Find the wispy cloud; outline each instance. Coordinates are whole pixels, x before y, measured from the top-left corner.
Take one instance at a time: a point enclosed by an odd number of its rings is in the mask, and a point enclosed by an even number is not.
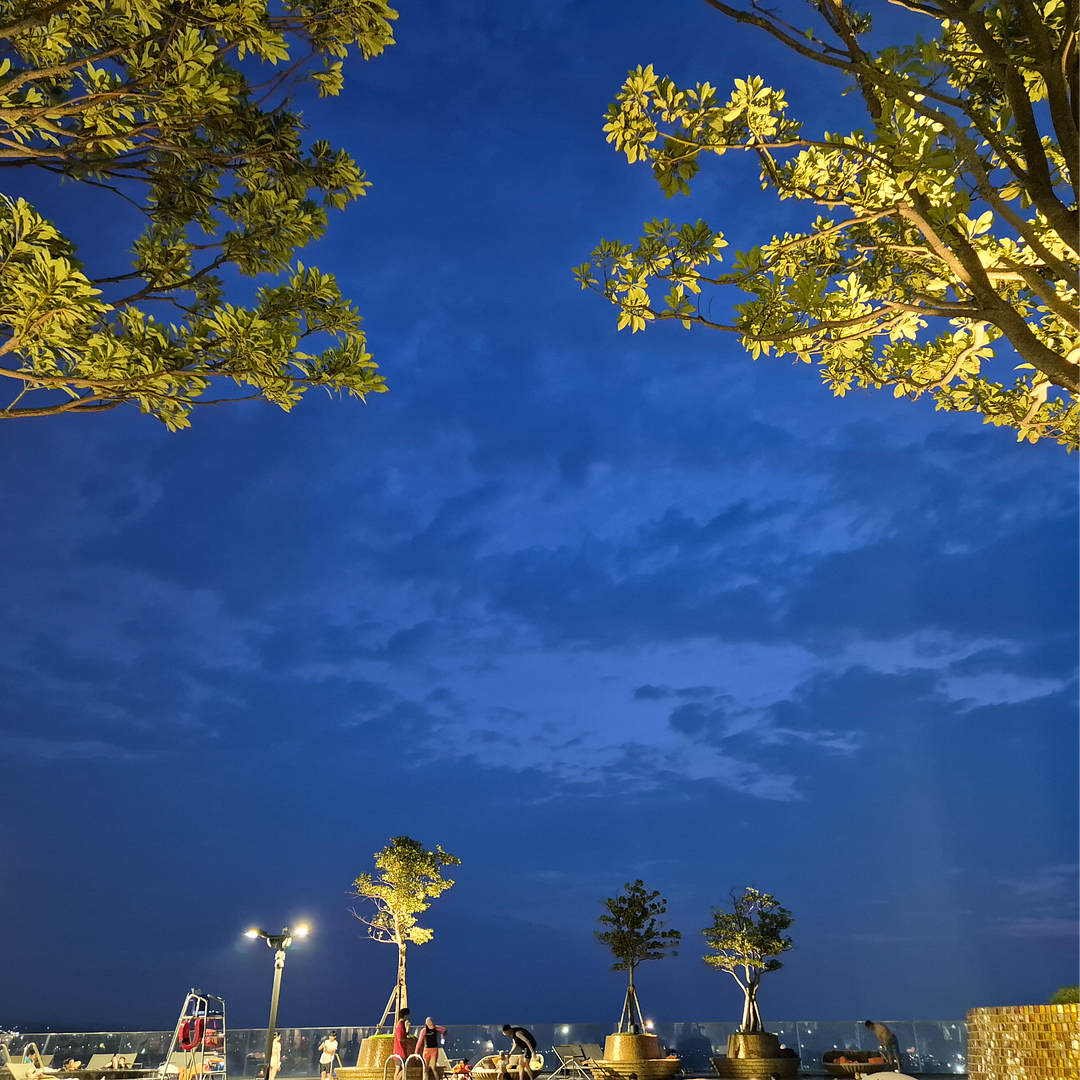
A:
[[[123,763],[142,764],[161,759],[164,755],[161,751],[145,751],[99,740],[70,740],[38,738],[17,736],[5,740],[5,749],[14,758],[26,758],[44,761],[107,761]]]

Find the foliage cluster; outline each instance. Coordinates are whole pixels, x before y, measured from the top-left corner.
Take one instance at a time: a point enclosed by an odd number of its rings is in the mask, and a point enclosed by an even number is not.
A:
[[[443,867],[460,865],[461,859],[446,852],[438,845],[431,851],[406,835],[394,838],[374,856],[377,876],[365,871],[354,882],[355,896],[372,902],[374,914],[353,913],[367,928],[369,937],[378,942],[396,945],[398,952],[398,979],[392,1000],[398,1012],[408,1004],[405,961],[408,943],[421,944],[431,941],[434,931],[418,925],[418,916],[429,909],[431,901],[453,886],[455,881],[442,876]]]
[[[729,972],[744,993],[743,1032],[761,1031],[761,1019],[757,1001],[758,988],[763,975],[780,969],[784,964],[777,958],[794,946],[785,932],[793,923],[793,916],[769,894],[748,886],[741,894],[731,893],[732,911],[712,908],[712,924],[701,932],[710,951],[703,959],[710,967]],[[667,912],[667,904],[658,891],[646,892],[642,879],[632,883],[627,883],[619,896],[602,900],[608,911],[598,919],[608,929],[595,932],[598,940],[609,948],[617,960],[612,970],[629,972],[629,988],[620,1026],[628,1019],[634,1031],[634,1018],[641,1019],[634,981],[634,969],[645,960],[662,959],[681,942],[681,932],[665,928],[660,918]]]
[[[602,900],[608,912],[599,916],[599,921],[609,929],[595,932],[597,939],[609,949],[616,959],[611,970],[631,972],[631,982],[634,970],[639,963],[648,960],[662,959],[669,953],[677,955],[674,949],[681,942],[681,933],[673,929],[663,929],[666,924],[659,918],[667,912],[667,901],[660,897],[659,891],[647,892],[641,878],[632,883],[625,883],[622,895]]]
[[[783,965],[778,957],[793,947],[792,940],[783,933],[794,923],[791,913],[780,905],[772,895],[747,887],[741,895],[732,894],[732,911],[713,908],[713,924],[702,931],[711,953],[704,958],[706,965],[730,973],[744,992],[744,1009],[741,1030],[745,1032],[757,1032],[763,1029],[757,1001],[758,988],[763,975],[780,969]]]
[[[369,872],[362,873],[354,882],[355,894],[372,902],[376,913],[369,917],[356,916],[368,927],[369,936],[380,942],[402,945],[406,942],[421,944],[431,940],[434,931],[418,926],[416,917],[429,909],[430,901],[454,885],[454,881],[442,876],[442,867],[460,865],[461,859],[444,851],[438,844],[433,852],[426,849],[418,842],[406,836],[392,838],[389,845],[375,854],[376,877]]]
[[[846,76],[866,107],[870,128],[812,137],[789,112],[785,93],[756,76],[736,80],[726,99],[708,82],[682,89],[647,66],[632,71],[607,116],[606,137],[632,162],[649,162],[664,195],[688,194],[703,155],[743,152],[757,156],[762,188],[825,208],[805,232],[786,233],[736,255],[729,273],[715,270],[727,241],[703,221],[680,225],[655,219],[636,244],[604,240],[574,275],[620,308],[619,329],[643,330],[650,322],[673,320],[736,333],[752,356],[775,355],[818,364],[823,381],[838,397],[860,388],[891,387],[896,397],[932,396],[938,409],[980,412],[986,423],[1014,428],[1019,440],[1054,439],[1072,449],[1077,443],[1078,283],[1077,260],[1077,5],[1074,0],[893,0],[928,20],[932,33],[874,52],[865,47],[872,18],[837,0],[813,0],[825,28],[801,31],[766,7],[739,8],[706,0],[719,14],[764,31],[796,54]],[[729,286],[745,295],[731,324],[712,319],[711,297]],[[1012,380],[995,381],[982,370],[994,355],[1022,360]]]
[[[132,243],[132,265],[128,272],[88,271],[70,239],[23,199],[0,198],[0,376],[19,390],[0,417],[99,412],[128,402],[175,428],[187,425],[193,404],[213,403],[203,396],[209,386],[230,381],[287,411],[310,386],[321,386],[361,397],[386,389],[365,346],[358,313],[342,296],[333,277],[293,261],[296,251],[324,233],[328,210],[342,207],[370,186],[352,157],[320,140],[305,148],[302,119],[289,98],[299,80],[314,80],[320,96],[336,95],[343,86],[342,62],[353,46],[367,59],[394,42],[390,26],[397,13],[383,0],[56,0],[0,0],[0,167],[37,169],[104,190],[139,207],[146,225]],[[246,309],[224,301],[224,274],[276,276]],[[163,303],[169,316],[150,314],[150,305]]]

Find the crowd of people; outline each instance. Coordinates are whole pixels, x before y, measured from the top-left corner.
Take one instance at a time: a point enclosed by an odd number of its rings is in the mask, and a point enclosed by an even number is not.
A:
[[[395,1062],[395,1080],[403,1080],[404,1064],[411,1054],[422,1058],[424,1069],[424,1080],[443,1080],[444,1069],[439,1064],[439,1052],[447,1029],[435,1023],[432,1017],[427,1017],[415,1036],[410,1035],[410,1009],[404,1008],[399,1011],[395,1025],[392,1052]],[[504,1024],[500,1031],[511,1040],[511,1046],[495,1056],[494,1064],[498,1080],[506,1080],[512,1069],[518,1080],[534,1080],[533,1060],[537,1050],[537,1041],[531,1032],[524,1027]],[[450,1069],[451,1074],[472,1078],[472,1069],[467,1058],[460,1058]]]
[[[473,1069],[468,1058],[459,1058],[452,1065],[440,1063],[440,1050],[444,1045],[447,1028],[426,1017],[423,1024],[413,1032],[408,1007],[398,1011],[393,1033],[392,1053],[394,1064],[394,1080],[405,1080],[405,1065],[410,1057],[419,1057],[423,1066],[423,1080],[443,1080],[447,1071],[458,1080],[473,1080]],[[536,1080],[537,1039],[526,1027],[504,1024],[500,1031],[510,1042],[509,1046],[483,1059],[476,1067],[483,1067],[481,1075],[489,1077],[494,1070],[497,1080],[508,1080],[511,1074],[518,1080]],[[315,1048],[311,1058],[317,1058],[320,1080],[333,1080],[335,1067],[343,1063],[339,1053],[338,1030],[329,1032]],[[882,1061],[900,1071],[901,1059],[897,1037],[885,1024],[868,1020],[863,1023],[874,1035],[879,1045]],[[46,1067],[39,1054],[27,1053],[23,1059],[31,1065],[25,1075],[26,1080],[52,1080],[63,1073],[80,1070],[82,1062],[74,1059],[64,1059],[62,1068]],[[283,1064],[281,1034],[275,1032],[269,1065],[260,1075],[268,1075],[267,1080],[276,1080]],[[109,1070],[126,1070],[131,1068],[125,1055],[116,1052],[105,1068]],[[354,1035],[344,1052],[354,1062],[360,1046]],[[311,1044],[304,1036],[294,1052],[305,1056]]]

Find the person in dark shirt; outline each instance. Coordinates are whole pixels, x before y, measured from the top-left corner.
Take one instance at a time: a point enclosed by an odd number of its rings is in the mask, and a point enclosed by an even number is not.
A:
[[[442,1071],[437,1064],[439,1052],[440,1037],[446,1034],[446,1028],[435,1024],[431,1017],[427,1017],[417,1037],[416,1052],[422,1055],[425,1069],[425,1080],[442,1080]]]
[[[505,1058],[500,1059],[499,1066],[499,1078],[505,1078],[508,1064],[516,1067],[519,1080],[534,1080],[534,1075],[530,1066],[531,1060],[535,1053],[537,1045],[535,1037],[528,1030],[523,1027],[504,1024],[501,1029],[503,1034],[512,1039],[509,1061]]]

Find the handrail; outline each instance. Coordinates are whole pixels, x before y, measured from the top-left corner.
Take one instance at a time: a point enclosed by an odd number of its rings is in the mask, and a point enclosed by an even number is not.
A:
[[[392,1062],[396,1062],[400,1064],[402,1071],[402,1080],[407,1080],[407,1071],[409,1063],[414,1059],[418,1061],[421,1067],[422,1073],[426,1076],[426,1065],[422,1056],[414,1052],[412,1052],[403,1059],[400,1055],[394,1054],[390,1055],[384,1063],[383,1076],[383,1080],[387,1080],[387,1069]]]

